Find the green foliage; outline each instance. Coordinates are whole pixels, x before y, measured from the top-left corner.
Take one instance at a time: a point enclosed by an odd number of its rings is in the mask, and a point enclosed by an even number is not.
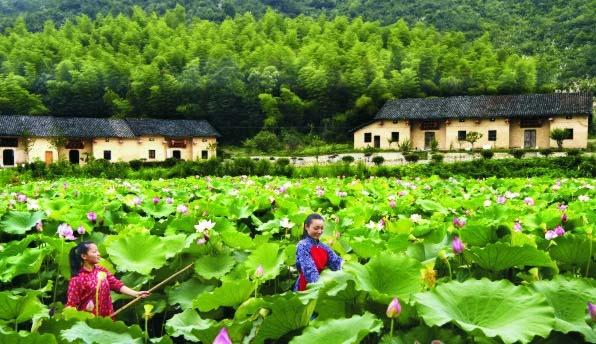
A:
[[[377,155],[372,158],[372,162],[376,165],[379,166],[383,164],[385,160],[383,156]]]
[[[436,163],[439,163],[443,161],[444,160],[444,156],[441,154],[436,153],[431,155],[431,160]]]
[[[483,150],[482,149],[481,154],[484,159],[490,159],[494,156],[494,152],[491,150]]]
[[[466,136],[465,141],[469,142],[471,144],[472,150],[474,147],[474,143],[478,141],[479,139],[483,137],[483,134],[473,131],[471,131],[466,134]]]
[[[563,146],[563,141],[568,138],[567,137],[567,133],[565,129],[560,128],[556,128],[552,130],[551,131],[549,137],[553,140],[555,140],[557,144],[559,150],[562,150]]]
[[[510,154],[517,159],[521,159],[525,154],[525,151],[521,149],[512,149],[509,151],[509,155]]]
[[[405,160],[409,162],[417,162],[419,159],[419,155],[414,153],[409,153],[404,155]]]
[[[349,155],[345,155],[343,156],[342,157],[342,161],[347,164],[349,165],[350,164],[355,160],[353,156]]]

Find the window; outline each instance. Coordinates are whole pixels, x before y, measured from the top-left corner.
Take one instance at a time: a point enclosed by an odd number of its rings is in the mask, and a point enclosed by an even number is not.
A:
[[[391,141],[394,142],[399,142],[399,132],[392,132],[391,135]]]
[[[111,151],[109,150],[104,150],[103,153],[103,159],[108,160],[108,161],[111,160]]]
[[[459,130],[461,131],[458,131],[458,140],[460,141],[464,141],[466,138],[466,133],[465,129],[464,131]]]
[[[497,135],[497,131],[495,130],[489,130],[488,133],[488,141],[496,141]]]
[[[459,122],[465,122],[465,119],[459,119]]]
[[[18,147],[18,139],[16,138],[0,138],[0,146],[3,147]]]
[[[496,120],[493,116],[491,119],[490,117],[490,122],[495,122]]]
[[[566,116],[566,119],[570,120],[571,118],[572,120],[572,116]]]
[[[106,137],[105,142],[110,142],[110,140],[111,139],[107,138]]]
[[[181,151],[179,150],[173,150],[172,152],[172,156],[175,160],[176,159],[180,160],[181,158]]]
[[[566,139],[568,139],[572,140],[573,138],[573,129],[571,128],[566,128],[565,131],[567,135],[566,134]]]
[[[201,159],[208,159],[208,151],[206,150],[202,150],[201,153]]]
[[[372,140],[372,134],[370,133],[364,133],[364,142],[366,143],[370,143]]]
[[[148,158],[151,159],[155,159],[156,157],[156,151],[154,150],[149,150],[148,153]]]

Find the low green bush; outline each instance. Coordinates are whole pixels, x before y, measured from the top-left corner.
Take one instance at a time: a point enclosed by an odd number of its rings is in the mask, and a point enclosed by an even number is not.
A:
[[[444,158],[444,155],[440,154],[436,153],[438,154],[435,154],[431,155],[431,161],[435,163],[438,163],[443,162]]]
[[[481,154],[484,159],[490,159],[494,156],[494,152],[491,150],[483,150],[482,149]]]
[[[383,164],[385,160],[383,156],[381,156],[377,155],[372,158],[372,162],[376,165],[379,166]]]

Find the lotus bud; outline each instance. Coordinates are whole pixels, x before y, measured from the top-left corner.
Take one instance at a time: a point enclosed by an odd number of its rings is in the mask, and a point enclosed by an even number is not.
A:
[[[497,200],[496,200],[498,204],[504,204],[506,201],[507,200],[506,197],[502,196],[497,197]]]
[[[88,212],[87,215],[88,220],[94,223],[96,222],[97,218],[97,216],[95,212]]]
[[[465,247],[464,243],[462,242],[460,238],[456,236],[453,240],[452,243],[452,248],[455,254],[460,254],[464,251]]]
[[[144,304],[144,318],[147,319],[151,318],[153,315],[152,311],[154,307],[152,304]]]
[[[566,213],[563,213],[561,217],[561,221],[564,223],[568,221],[568,218]]]
[[[520,222],[519,221],[515,221],[513,228],[516,232],[521,232],[522,230],[522,226]]]
[[[80,235],[84,235],[86,231],[84,227],[82,225],[77,228],[77,233]]]
[[[388,318],[395,318],[399,316],[401,312],[401,306],[398,299],[395,296],[388,306],[387,311],[386,309],[386,314]]]
[[[563,236],[565,233],[565,231],[563,227],[559,225],[560,226],[557,226],[554,230],[555,234],[558,236]]]
[[[529,206],[533,206],[535,203],[534,199],[530,197],[525,197],[524,199],[524,203]]]
[[[182,204],[181,204],[179,205],[178,205],[176,210],[178,210],[176,211],[182,214],[186,214],[188,211],[188,207],[186,205]]]
[[[43,231],[43,225],[41,220],[37,220],[39,221],[36,221],[35,227],[38,232],[39,232]]]
[[[212,344],[232,344],[232,342],[228,334],[227,328],[223,327],[220,331],[217,336],[214,340]]]
[[[264,270],[262,265],[259,265],[256,269],[254,275],[257,278],[261,278],[264,274]]]
[[[394,200],[390,200],[389,203],[389,207],[394,208],[396,207],[396,201]]]
[[[160,198],[158,197],[154,197],[153,200],[152,199],[154,205],[156,205],[160,202]]]

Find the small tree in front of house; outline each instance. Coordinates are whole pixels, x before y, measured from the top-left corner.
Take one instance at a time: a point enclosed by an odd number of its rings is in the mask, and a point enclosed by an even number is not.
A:
[[[29,155],[34,143],[34,139],[33,139],[29,130],[25,129],[21,134],[21,139],[23,143],[23,148],[27,156],[27,160],[28,162],[30,158]]]
[[[207,145],[207,149],[210,153],[211,155],[209,156],[214,157],[217,150],[217,142],[213,142]]]
[[[60,155],[60,148],[64,148],[66,145],[68,141],[68,139],[63,133],[58,130],[52,130],[51,137],[49,138],[50,144],[58,153],[58,159],[62,161],[62,157]]]
[[[478,141],[479,139],[483,137],[483,134],[479,133],[480,132],[470,131],[472,132],[468,132],[466,135],[465,141],[469,142],[471,145],[472,151],[474,147],[474,143]]]
[[[563,141],[568,137],[567,133],[564,129],[558,128],[554,129],[550,132],[550,138],[556,142],[559,150],[562,150],[563,146]]]

